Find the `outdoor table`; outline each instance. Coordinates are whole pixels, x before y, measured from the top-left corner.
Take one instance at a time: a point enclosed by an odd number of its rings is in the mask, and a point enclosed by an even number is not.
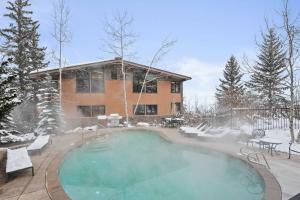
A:
[[[168,117],[170,118],[163,118],[164,122],[165,122],[165,126],[172,127],[177,127],[179,125],[183,124],[183,121],[185,121],[181,118],[172,118]]]
[[[262,138],[259,140],[260,144],[269,146],[269,150],[271,151],[271,156],[273,156],[273,150],[276,151],[276,149],[277,145],[282,144],[282,141],[278,139],[268,138]]]

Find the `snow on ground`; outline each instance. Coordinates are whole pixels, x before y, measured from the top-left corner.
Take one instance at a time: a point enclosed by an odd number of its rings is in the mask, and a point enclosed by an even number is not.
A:
[[[211,127],[202,131],[201,128],[193,127],[181,127],[180,130],[182,132],[188,133],[191,135],[197,135],[201,137],[205,136],[209,137],[213,137],[228,135],[237,137],[241,135],[247,135],[251,136],[252,134],[253,128],[248,124],[244,124],[238,129],[232,129],[229,127],[223,127],[213,128]],[[269,138],[279,140],[283,143],[279,145],[275,149],[279,151],[288,153],[289,151],[289,144],[291,139],[289,130],[287,129],[274,129],[270,130],[265,130],[266,136],[263,138]],[[292,149],[297,150],[295,151],[300,151],[300,144],[295,143],[293,144],[292,145]],[[294,131],[295,137],[296,139],[300,130],[296,129]]]
[[[263,138],[268,138],[280,140],[282,143],[277,146],[276,149],[277,150],[279,151],[288,153],[289,151],[289,145],[291,138],[289,129],[273,129],[269,130],[265,130],[266,136]],[[252,129],[249,125],[245,125],[240,127],[240,134],[244,134],[251,135],[252,131]],[[292,149],[297,150],[295,151],[300,151],[300,144],[295,143],[293,144],[292,145]],[[294,132],[294,133],[296,139],[300,130],[299,129],[295,129]]]
[[[75,133],[83,131],[96,131],[97,129],[97,125],[93,125],[95,126],[89,126],[82,128],[83,127],[78,127],[74,129],[66,131],[66,133]]]
[[[66,133],[75,133],[80,132],[84,129],[80,127],[77,127],[77,128],[70,130],[66,131]]]
[[[277,139],[283,142],[281,144],[277,146],[277,150],[284,152],[289,152],[289,144],[291,139],[289,130],[287,129],[284,130],[280,129],[275,129],[271,130],[266,130],[266,137],[271,138]],[[300,144],[295,143],[293,144],[292,145],[292,149],[299,151],[300,151]],[[300,130],[295,129],[294,132],[295,137],[296,139],[299,131]]]
[[[29,141],[35,139],[34,133],[30,133],[17,135],[14,135],[10,133],[5,133],[8,135],[4,136],[1,136],[1,143],[5,143],[18,142],[24,142]]]
[[[137,125],[139,127],[148,127],[151,125],[149,123],[143,122],[138,122]]]
[[[97,129],[97,125],[93,125],[95,126],[88,126],[84,128],[83,129],[83,130],[88,131],[96,131]]]

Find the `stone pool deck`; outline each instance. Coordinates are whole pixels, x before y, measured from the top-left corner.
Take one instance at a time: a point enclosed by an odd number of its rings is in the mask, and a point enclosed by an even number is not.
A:
[[[30,155],[35,169],[35,176],[31,176],[31,170],[26,170],[11,176],[8,183],[1,185],[0,190],[0,200],[33,200],[66,199],[66,196],[59,184],[57,173],[57,169],[65,153],[86,141],[94,137],[105,137],[104,134],[113,131],[109,129],[101,129],[96,132],[85,133],[84,138],[82,133],[76,133],[57,136],[52,138],[53,143],[48,145],[40,154]],[[282,199],[287,200],[292,196],[300,192],[300,160],[299,156],[294,156],[291,160],[287,159],[287,154],[282,153],[272,157],[266,154],[271,168],[272,173],[280,183],[282,191]],[[178,143],[200,146],[213,149],[237,156],[237,153],[242,145],[229,141],[231,140],[213,141],[206,141],[182,136],[176,129],[164,129],[156,128],[169,140]],[[275,194],[278,189],[278,185],[273,181],[274,185],[270,185],[269,190],[273,189]],[[275,179],[267,171],[266,173],[270,179]],[[259,166],[263,172],[266,168]],[[269,194],[269,199],[272,199],[272,194]]]

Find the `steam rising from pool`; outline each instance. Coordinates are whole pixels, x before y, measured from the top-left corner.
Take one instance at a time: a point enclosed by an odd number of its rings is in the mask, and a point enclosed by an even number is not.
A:
[[[65,191],[71,199],[97,199],[110,200],[114,199],[119,200],[180,200],[184,199],[191,200],[197,200],[201,199],[210,200],[219,199],[228,200],[241,199],[245,200],[262,199],[264,188],[263,182],[256,172],[240,161],[232,158],[221,153],[212,152],[205,149],[191,147],[169,143],[156,134],[150,131],[125,131],[114,134],[107,138],[99,138],[69,153],[66,157],[60,168],[60,181]]]

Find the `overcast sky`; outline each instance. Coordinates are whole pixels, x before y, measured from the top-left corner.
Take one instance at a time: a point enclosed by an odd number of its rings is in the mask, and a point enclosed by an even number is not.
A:
[[[157,66],[161,68],[193,77],[184,84],[184,96],[191,101],[197,96],[201,104],[210,104],[214,102],[214,96],[215,88],[218,84],[218,80],[222,75],[222,71],[227,60],[231,55],[235,55],[241,63],[244,53],[250,58],[254,58],[257,50],[255,43],[255,37],[259,40],[260,34],[264,27],[266,17],[277,24],[281,22],[278,13],[282,5],[280,0],[171,0],[150,0],[146,1],[136,0],[66,0],[71,12],[70,15],[69,28],[72,33],[72,41],[65,46],[64,54],[69,64],[73,64],[98,60],[109,59],[113,57],[103,52],[103,40],[104,36],[103,29],[105,18],[113,15],[117,12],[127,11],[134,19],[132,30],[139,35],[135,47],[137,53],[135,61],[147,65],[155,52],[166,37],[177,40],[176,44]],[[33,17],[40,22],[41,43],[48,48],[48,52],[53,49],[57,49],[57,45],[51,36],[53,29],[53,4],[56,0],[29,0],[32,4]],[[8,20],[3,16],[5,12],[6,0],[0,0],[0,28],[6,27]],[[300,11],[300,0],[290,0],[291,10],[295,13]],[[56,65],[51,62],[51,66]]]

